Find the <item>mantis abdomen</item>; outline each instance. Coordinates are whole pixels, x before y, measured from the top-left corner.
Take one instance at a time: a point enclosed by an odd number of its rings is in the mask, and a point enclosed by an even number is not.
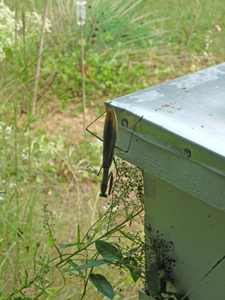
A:
[[[103,148],[103,161],[102,168],[110,170],[109,169],[112,163],[113,159],[116,142],[117,136],[117,122],[116,115],[114,109],[111,109],[108,107],[105,120],[104,126],[103,141],[104,139]]]

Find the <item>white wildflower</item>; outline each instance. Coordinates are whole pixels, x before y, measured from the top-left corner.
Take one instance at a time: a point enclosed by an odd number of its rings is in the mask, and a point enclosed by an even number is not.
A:
[[[15,48],[15,12],[11,11],[9,7],[5,5],[2,0],[0,3],[0,63],[6,56],[5,49],[11,49],[13,52]],[[28,41],[28,39],[30,44],[32,41],[35,43],[40,35],[42,22],[42,16],[34,12],[26,12],[25,15],[26,22],[25,35],[26,33],[25,40]],[[22,35],[18,33],[17,38],[17,46],[18,48],[22,47],[23,43]],[[48,18],[46,21],[46,26],[45,30],[47,34],[51,32],[51,22]],[[20,19],[17,22],[17,31],[20,31],[23,27],[23,23]]]
[[[9,188],[13,188],[17,185],[15,183],[9,183]]]

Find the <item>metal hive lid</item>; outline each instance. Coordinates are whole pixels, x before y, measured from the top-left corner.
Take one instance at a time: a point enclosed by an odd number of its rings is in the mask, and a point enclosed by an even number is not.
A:
[[[144,139],[161,147],[180,155],[184,156],[184,148],[190,147],[191,151],[191,160],[195,161],[225,176],[225,62],[218,65],[169,81],[154,86],[113,100],[111,104],[116,110],[118,115],[127,112],[137,116],[144,116],[142,123],[143,125],[137,134]]]

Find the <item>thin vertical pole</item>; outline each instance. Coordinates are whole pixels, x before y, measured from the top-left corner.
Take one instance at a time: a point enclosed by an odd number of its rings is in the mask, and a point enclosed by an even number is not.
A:
[[[86,123],[85,119],[86,121],[85,114],[85,105],[86,107],[85,101],[86,103],[85,94],[85,83],[84,74],[85,76],[84,71],[84,54],[83,37],[83,25],[80,25],[81,41],[81,56],[82,72],[82,89],[83,105],[83,126],[84,136],[85,134]]]

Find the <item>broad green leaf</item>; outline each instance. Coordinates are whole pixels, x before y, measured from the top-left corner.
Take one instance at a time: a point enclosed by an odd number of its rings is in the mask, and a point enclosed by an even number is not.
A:
[[[89,263],[83,265],[77,266],[72,269],[71,269],[66,272],[70,272],[76,270],[85,269],[97,266],[108,263],[108,261],[104,259],[100,259],[98,260],[89,262]]]
[[[97,240],[95,243],[95,245],[97,249],[104,259],[109,261],[116,260],[120,260],[122,257],[117,248],[111,244],[107,242],[101,240]]]
[[[161,286],[160,277],[156,268],[152,263],[148,268],[146,276],[147,290],[149,294],[153,297],[157,297],[159,294],[159,293]]]
[[[111,285],[104,276],[103,276],[99,274],[93,274],[93,272],[90,276],[90,279],[93,284],[97,289],[100,292],[105,296],[110,299],[113,299],[114,297],[114,293],[113,289]]]

